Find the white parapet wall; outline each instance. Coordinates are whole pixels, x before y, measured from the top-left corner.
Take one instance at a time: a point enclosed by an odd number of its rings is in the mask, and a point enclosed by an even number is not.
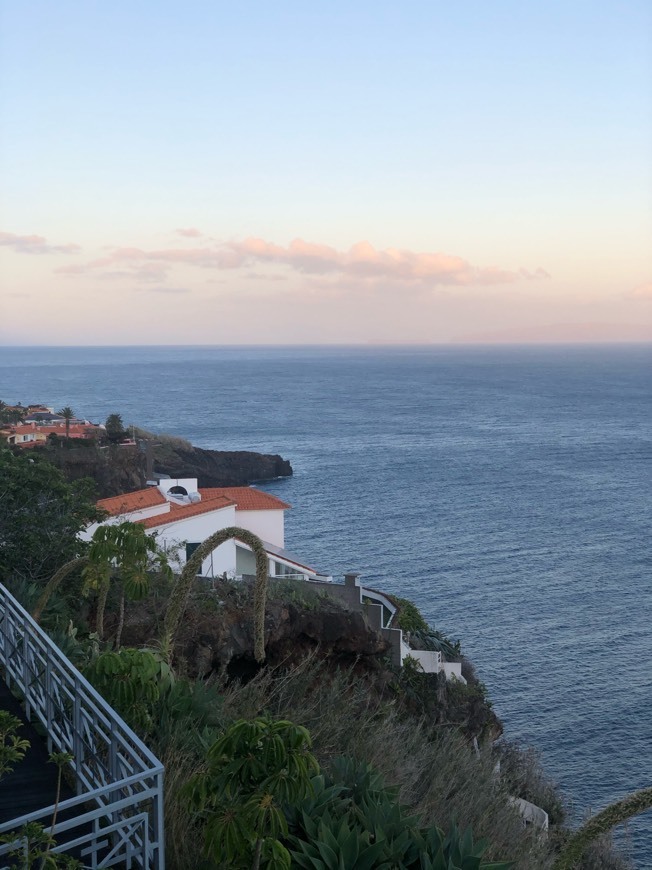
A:
[[[458,662],[443,662],[441,668],[446,675],[447,679],[457,680],[465,684],[468,682],[462,675],[461,669],[462,665]]]
[[[402,638],[401,643],[401,664],[403,665],[408,657],[417,662],[424,673],[435,673],[444,672],[448,680],[457,680],[462,683],[466,684],[466,679],[462,676],[461,669],[461,663],[443,661],[441,652],[437,651],[420,650],[412,649]]]
[[[426,673],[438,673],[441,669],[442,662],[440,652],[432,651],[409,649],[407,655],[411,658],[417,661],[421,668]]]
[[[547,813],[540,807],[530,802],[520,798],[512,797],[508,797],[509,802],[517,808],[526,827],[531,825],[538,828],[543,832],[547,832],[549,828],[549,818]]]

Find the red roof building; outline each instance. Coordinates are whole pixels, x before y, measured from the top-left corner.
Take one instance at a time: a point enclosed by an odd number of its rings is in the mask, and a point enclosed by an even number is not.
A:
[[[196,479],[163,479],[153,485],[137,491],[101,500],[96,504],[108,514],[106,522],[132,521],[140,523],[154,534],[161,545],[176,556],[182,566],[202,541],[219,530],[230,527],[239,527],[254,533],[262,540],[270,560],[270,574],[274,576],[298,576],[314,578],[318,575],[315,570],[284,550],[284,512],[291,506],[275,496],[252,487],[222,487],[198,488]],[[240,540],[229,540],[215,549],[209,558],[204,561],[201,573],[207,576],[217,576],[225,573],[237,576],[255,573],[255,558],[250,548]],[[88,529],[84,537],[90,538],[97,524]]]

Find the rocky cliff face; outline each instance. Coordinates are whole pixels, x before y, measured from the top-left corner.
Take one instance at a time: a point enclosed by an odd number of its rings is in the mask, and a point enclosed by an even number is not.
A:
[[[168,450],[164,453],[157,447],[154,452],[154,469],[175,478],[197,477],[201,486],[235,486],[244,485],[257,481],[266,480],[293,475],[291,463],[278,455],[270,455],[244,451],[231,452],[207,450],[195,447],[176,447],[170,456]]]
[[[316,653],[321,664],[323,675],[349,669],[366,679],[368,689],[389,702],[399,698],[406,711],[440,725],[458,725],[471,737],[497,737],[501,732],[501,724],[493,712],[484,690],[467,662],[465,668],[468,684],[447,681],[444,674],[422,674],[413,668],[393,669],[391,665],[390,642],[371,625],[363,612],[351,610],[328,595],[320,594],[300,580],[270,584],[265,617],[265,639],[266,667],[288,670],[298,666],[309,653]],[[210,586],[198,583],[185,611],[175,643],[176,666],[191,679],[202,679],[215,673],[245,682],[259,672],[260,666],[254,661],[253,612],[253,588],[250,582],[233,583],[215,580]],[[163,618],[163,601],[129,604],[123,634],[124,645],[148,645],[156,636]],[[116,617],[114,613],[107,621],[109,635]]]
[[[167,442],[155,445],[152,449],[153,467],[155,471],[172,477],[197,478],[200,487],[247,485],[254,482],[292,475],[291,463],[280,456],[243,451],[232,452],[208,450],[194,447],[184,442],[173,444]],[[98,497],[104,498],[139,489],[146,484],[146,455],[136,447],[115,445],[100,448],[94,444],[67,446],[63,444],[42,448],[46,457],[61,469],[70,481],[89,476],[96,482]]]
[[[305,654],[319,648],[320,656],[333,662],[351,664],[364,660],[366,667],[379,668],[378,657],[389,651],[389,643],[379,634],[367,625],[362,615],[325,605],[318,610],[308,611],[296,603],[271,601],[266,608],[266,664],[272,666],[300,661]],[[197,677],[215,672],[227,672],[234,677],[258,670],[252,656],[253,644],[252,613],[226,608],[218,615],[214,612],[193,608],[180,632],[179,647],[191,677]]]

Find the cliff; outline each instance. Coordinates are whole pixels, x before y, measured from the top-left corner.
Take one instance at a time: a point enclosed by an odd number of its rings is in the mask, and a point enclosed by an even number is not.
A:
[[[280,456],[244,451],[219,451],[197,448],[181,440],[161,438],[151,448],[154,471],[174,477],[197,478],[200,486],[236,486],[292,475],[291,463]],[[91,442],[66,445],[61,442],[41,449],[48,460],[61,469],[70,482],[87,476],[95,481],[98,497],[105,498],[144,487],[147,476],[147,457],[139,447],[119,445],[98,446]]]
[[[293,474],[290,462],[277,454],[273,455],[244,451],[216,451],[193,447],[179,447],[169,450],[161,446],[154,449],[154,470],[167,474],[171,477],[197,477],[201,486],[235,486],[244,485],[257,481],[289,476]]]
[[[502,726],[468,661],[463,662],[468,685],[447,680],[444,674],[426,674],[407,668],[398,671],[392,666],[390,643],[371,623],[365,613],[352,610],[343,602],[301,581],[276,581],[269,583],[265,622],[266,670],[284,672],[299,668],[306,657],[314,653],[321,679],[332,679],[340,672],[349,671],[364,682],[365,688],[379,703],[398,704],[406,715],[438,727],[456,725],[469,737],[496,739],[502,732]],[[238,582],[213,580],[210,588],[196,587],[186,608],[177,639],[177,665],[184,674],[194,680],[220,675],[244,684],[262,671],[253,658],[253,590],[251,581]],[[163,616],[164,602],[149,600],[129,606],[124,625],[123,644],[135,646],[152,643]],[[107,620],[109,633],[113,628],[116,615],[112,613]]]

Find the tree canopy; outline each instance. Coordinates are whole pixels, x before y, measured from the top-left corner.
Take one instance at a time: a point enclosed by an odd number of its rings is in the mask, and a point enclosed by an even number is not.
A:
[[[105,428],[107,436],[111,441],[117,441],[125,437],[126,434],[121,414],[113,413],[108,416],[105,423]]]
[[[101,516],[96,507],[93,482],[87,479],[68,483],[61,472],[49,462],[32,451],[17,453],[0,448],[0,582],[18,577],[30,581],[43,582],[65,563],[82,554],[86,546],[77,537],[81,530]]]

